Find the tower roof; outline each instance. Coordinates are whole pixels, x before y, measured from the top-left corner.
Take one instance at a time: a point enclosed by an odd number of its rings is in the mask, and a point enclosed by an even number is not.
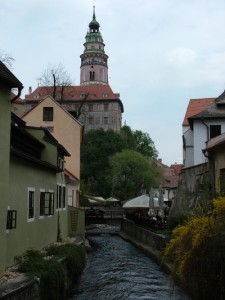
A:
[[[95,32],[97,31],[98,33],[100,25],[98,22],[97,22],[95,14],[95,6],[93,6],[93,18],[91,22],[90,21],[89,26],[90,30]]]

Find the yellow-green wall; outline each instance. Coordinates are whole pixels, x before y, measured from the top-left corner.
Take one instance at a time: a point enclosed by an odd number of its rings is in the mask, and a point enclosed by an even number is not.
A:
[[[9,230],[6,236],[7,240],[7,266],[14,264],[14,257],[21,254],[26,250],[32,247],[32,248],[41,249],[54,242],[57,240],[58,213],[56,210],[56,197],[57,193],[56,180],[56,175],[54,171],[52,172],[36,165],[26,163],[22,164],[20,160],[15,158],[11,158],[10,175],[10,182],[13,183],[10,188],[10,202],[9,200],[10,209],[17,210],[17,225],[15,229]],[[40,189],[44,189],[46,191],[53,190],[55,195],[54,200],[55,204],[53,216],[39,216],[40,206]],[[35,214],[34,221],[28,221],[28,187],[35,188]],[[65,238],[68,234],[67,210],[63,209],[59,211],[60,217],[60,226],[62,238]]]
[[[9,160],[10,138],[10,119],[11,121],[10,114],[11,116],[10,107],[10,90],[6,88],[0,84],[0,107],[1,105],[0,112],[0,192],[1,190],[0,197],[0,274],[3,272],[6,266],[6,251],[7,253],[6,244],[6,232],[7,208],[9,200]]]

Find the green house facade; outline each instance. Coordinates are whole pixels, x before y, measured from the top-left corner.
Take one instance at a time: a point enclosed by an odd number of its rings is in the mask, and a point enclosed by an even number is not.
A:
[[[9,178],[10,150],[10,124],[11,108],[10,97],[12,88],[18,89],[18,94],[22,90],[23,86],[17,78],[6,68],[4,64],[0,60],[0,103],[1,107],[0,112],[0,191],[1,189],[0,198],[0,238],[1,242],[0,253],[0,274],[4,271],[6,264],[7,245],[6,226],[7,218],[7,214],[6,214],[10,197],[9,190],[10,192]]]
[[[41,249],[56,241],[59,236],[63,239],[68,236],[68,211],[66,203],[66,185],[64,173],[64,157],[70,155],[64,147],[58,143],[56,139],[46,129],[38,127],[27,127],[25,122],[12,113],[11,115],[10,106],[11,88],[17,88],[19,94],[23,86],[5,66],[1,61],[0,64],[0,102],[1,106],[0,113],[0,186],[1,190],[0,199],[0,238],[1,242],[0,253],[0,276],[6,268],[14,264],[14,258],[30,248]]]

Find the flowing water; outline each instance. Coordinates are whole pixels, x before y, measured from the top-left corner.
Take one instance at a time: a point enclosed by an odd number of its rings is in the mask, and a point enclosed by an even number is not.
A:
[[[176,300],[189,300],[191,299],[180,290],[172,285],[167,274],[161,271],[160,267],[133,245],[118,236],[102,235],[98,236],[92,236],[89,240],[93,250],[88,254],[87,263],[80,281],[76,288],[73,291],[73,295],[71,299],[75,300],[90,300],[94,299],[99,300],[109,300],[130,299],[135,300],[144,299],[149,300],[153,299],[158,300],[165,300],[169,299]]]

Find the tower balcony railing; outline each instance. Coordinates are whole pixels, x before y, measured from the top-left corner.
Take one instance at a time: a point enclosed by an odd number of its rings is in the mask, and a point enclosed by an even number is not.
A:
[[[105,51],[101,49],[92,48],[90,49],[86,49],[84,50],[84,54],[89,53],[106,54],[105,53]]]
[[[107,62],[100,62],[94,61],[90,62],[84,61],[86,62],[81,62],[81,66],[88,65],[98,64],[99,65],[107,66]]]

